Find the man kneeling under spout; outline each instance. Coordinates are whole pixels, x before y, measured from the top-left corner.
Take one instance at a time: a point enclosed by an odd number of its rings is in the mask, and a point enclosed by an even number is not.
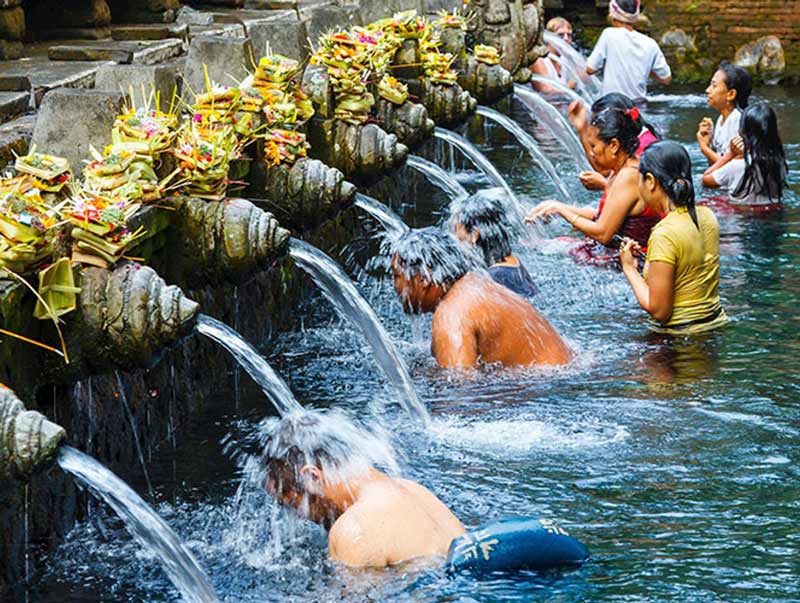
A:
[[[435,495],[416,482],[387,475],[375,468],[372,461],[377,445],[369,440],[370,435],[324,411],[308,411],[283,417],[269,432],[261,459],[265,474],[264,487],[282,505],[295,509],[303,517],[328,528],[329,559],[353,567],[383,567],[419,558],[444,558],[453,539],[465,533],[463,525]]]
[[[481,362],[508,365],[556,365],[568,363],[574,355],[552,326],[523,298],[490,279],[470,270],[470,265],[455,241],[436,227],[411,230],[392,242],[391,247],[395,288],[407,312],[419,313],[434,312],[432,328],[432,352],[440,366],[469,368]]]

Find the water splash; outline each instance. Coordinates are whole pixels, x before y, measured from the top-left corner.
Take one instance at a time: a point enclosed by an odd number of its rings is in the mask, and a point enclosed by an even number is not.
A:
[[[561,199],[565,201],[569,200],[570,196],[567,188],[551,161],[547,158],[541,150],[537,141],[516,122],[512,119],[490,108],[478,106],[477,113],[498,123],[514,136],[525,147],[529,154],[554,184]]]
[[[399,399],[401,404],[411,417],[427,425],[429,421],[428,413],[417,397],[407,367],[399,355],[387,332],[371,307],[337,263],[318,249],[300,240],[291,238],[289,250],[290,255],[304,271],[308,273],[326,297],[342,315],[346,317],[361,330],[366,340],[372,348],[376,360],[388,379],[400,394]]]
[[[525,87],[519,86],[515,91],[515,95],[529,111],[532,118],[536,121],[543,124],[564,147],[575,163],[578,172],[589,171],[593,169],[589,163],[582,144],[576,133],[567,120],[558,110],[543,97],[537,93]]]
[[[464,137],[450,130],[436,127],[433,135],[438,139],[443,140],[462,151],[474,164],[479,169],[485,174],[487,178],[497,186],[502,187],[506,192],[519,210],[521,215],[524,215],[524,211],[515,195],[506,181],[495,167],[483,153]]]
[[[199,314],[197,318],[197,331],[217,342],[231,353],[237,361],[260,386],[265,394],[271,401],[280,415],[284,416],[290,413],[302,410],[302,405],[296,400],[288,386],[253,346],[243,339],[241,335],[223,323],[205,314]]]
[[[371,215],[388,231],[399,234],[408,231],[409,227],[405,223],[398,215],[387,206],[376,199],[362,193],[357,193],[356,198],[355,205]]]
[[[552,32],[544,31],[544,39],[546,43],[556,48],[560,55],[561,66],[566,70],[567,79],[572,79],[577,82],[578,89],[581,94],[589,103],[600,94],[601,86],[598,78],[594,75],[590,76],[586,73],[587,64],[585,58],[574,48],[568,43]]]
[[[562,94],[568,97],[571,102],[576,100],[583,104],[588,110],[592,103],[561,82],[541,75],[533,74],[531,77],[531,82],[539,82],[545,84],[550,87],[558,90]],[[514,87],[515,93],[519,93],[520,90],[529,90],[527,87],[521,84],[515,84]]]
[[[406,164],[410,167],[424,174],[431,183],[437,186],[447,194],[451,201],[465,198],[468,194],[465,188],[451,175],[440,166],[432,162],[417,156],[412,155],[407,158]]]
[[[106,502],[124,522],[127,529],[142,547],[156,555],[171,581],[187,603],[218,603],[218,598],[211,583],[192,554],[167,524],[126,484],[116,475],[93,458],[74,448],[66,446],[59,451],[57,462],[63,470],[71,474],[88,487],[94,495]]]

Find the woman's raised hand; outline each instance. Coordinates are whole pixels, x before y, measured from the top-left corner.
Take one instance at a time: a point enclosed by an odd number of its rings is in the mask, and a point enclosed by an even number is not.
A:
[[[620,248],[620,262],[623,270],[631,268],[638,271],[638,263],[634,255],[635,252],[641,253],[641,249],[634,239],[626,238]]]
[[[530,224],[540,220],[545,220],[559,211],[560,202],[552,200],[548,200],[540,203],[531,209],[525,217],[523,222]]]
[[[730,149],[733,154],[734,158],[743,157],[744,155],[744,144],[742,136],[737,136],[732,138],[730,144]]]
[[[584,171],[579,174],[579,178],[583,186],[588,190],[604,190],[606,186],[607,182],[606,178],[598,172],[594,171]]]
[[[579,100],[574,100],[569,106],[567,115],[570,122],[577,131],[582,131],[587,126],[587,111],[583,102]]]
[[[712,119],[708,117],[704,117],[701,121],[698,127],[698,130],[696,135],[698,142],[702,144],[704,142],[708,145],[710,145],[714,126]]]

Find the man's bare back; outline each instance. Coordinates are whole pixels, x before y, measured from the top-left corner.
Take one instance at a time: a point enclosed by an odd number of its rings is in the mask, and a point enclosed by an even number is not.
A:
[[[480,360],[487,363],[499,362],[505,365],[555,365],[568,363],[574,355],[552,326],[526,300],[491,280],[470,272],[454,284],[439,304],[434,315],[432,329],[432,352],[440,366],[447,367],[473,367]]]
[[[380,475],[360,487],[356,500],[336,521],[329,532],[329,555],[331,559],[352,567],[383,567],[422,557],[445,557],[453,539],[465,533],[463,525],[439,499],[423,486],[412,481]]]

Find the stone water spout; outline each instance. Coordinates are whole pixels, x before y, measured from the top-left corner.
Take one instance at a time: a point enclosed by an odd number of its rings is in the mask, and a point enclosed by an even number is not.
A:
[[[321,223],[325,219],[333,217],[339,211],[352,205],[356,192],[356,187],[345,179],[343,172],[316,159],[300,159],[291,165],[281,164],[267,169],[266,174],[264,195],[272,202],[282,221],[295,228],[302,230]],[[283,236],[281,246],[287,240]]]
[[[88,369],[95,372],[103,372],[113,368],[129,368],[133,366],[148,366],[157,358],[162,349],[190,332],[194,324],[199,305],[186,297],[178,287],[168,285],[152,268],[132,262],[125,262],[110,270],[91,267],[84,270],[82,274],[78,312],[71,326],[67,344]]]
[[[477,100],[457,84],[446,86],[426,80],[423,82],[421,99],[431,117],[439,126],[450,127],[464,122],[467,117],[474,112],[477,106]]]
[[[473,0],[467,6],[466,13],[468,30],[479,43],[495,46],[501,51],[501,65],[514,76],[515,81],[525,83],[530,77],[531,73],[528,66],[547,52],[542,40],[544,10],[542,0]]]
[[[450,54],[455,58],[453,66],[458,72],[458,84],[481,104],[491,104],[511,93],[513,84],[512,75],[501,64],[491,65],[479,61],[467,52],[466,45],[466,32],[460,28],[446,27],[440,33],[440,47],[442,51]]]
[[[0,386],[0,479],[27,479],[54,458],[58,448],[66,436],[65,429],[49,421],[37,411],[27,411],[22,403],[11,390]]]
[[[313,121],[309,128],[309,137],[312,151],[319,154],[318,159],[342,171],[346,177],[366,181],[379,179],[387,172],[403,164],[408,154],[408,148],[398,141],[398,137],[385,131],[375,123],[352,124],[339,120]]]
[[[184,198],[179,202],[180,220],[180,232],[178,236],[183,247],[183,257],[191,263],[193,278],[235,281],[239,278],[248,276],[258,269],[267,266],[284,252],[289,236],[288,230],[282,228],[274,216],[244,199],[231,199],[220,202],[212,202],[195,198]]]
[[[397,136],[398,140],[405,145],[412,147],[417,145],[426,139],[432,136],[435,125],[434,121],[429,118],[427,109],[424,105],[407,100],[400,106],[379,97],[376,107],[376,117],[386,131]]]

